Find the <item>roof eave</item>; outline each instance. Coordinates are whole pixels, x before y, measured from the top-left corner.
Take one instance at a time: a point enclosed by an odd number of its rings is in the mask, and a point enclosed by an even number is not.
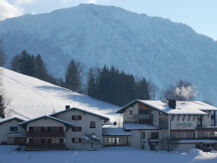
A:
[[[129,103],[125,105],[119,110],[115,113],[122,113],[130,106],[137,102],[139,102],[139,99],[136,99],[134,100]]]
[[[97,114],[86,111],[78,108],[72,107],[74,108],[68,108],[70,109],[60,111],[56,113],[51,114],[50,116],[55,116],[59,114],[67,112],[72,110],[76,110],[90,114],[101,118],[102,119],[106,120],[104,121],[108,121],[111,120],[107,117],[102,116]]]

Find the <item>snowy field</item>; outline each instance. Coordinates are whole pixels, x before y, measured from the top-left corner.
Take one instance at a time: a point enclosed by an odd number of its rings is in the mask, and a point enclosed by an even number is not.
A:
[[[157,162],[166,163],[183,163],[196,162],[217,163],[217,152],[203,152],[195,149],[187,152],[164,152],[160,151],[156,152],[150,151],[146,151],[129,147],[106,147],[98,151],[36,151],[32,152],[20,151],[18,152],[13,150],[17,147],[13,146],[0,146],[0,162],[3,163],[15,163],[13,162],[20,163],[122,163],[120,162],[127,163],[159,163]]]
[[[33,118],[44,115],[48,115],[58,111],[65,110],[65,105],[69,105],[72,107],[77,107],[81,109],[89,111],[105,116],[109,117],[113,121],[120,121],[120,115],[115,113],[120,107],[101,101],[97,100],[88,96],[74,92],[70,90],[45,82],[41,80],[12,71],[4,68],[0,68],[2,71],[2,82],[5,94],[7,99],[6,99],[9,103],[6,110],[6,117],[16,116],[20,118],[25,119]]]

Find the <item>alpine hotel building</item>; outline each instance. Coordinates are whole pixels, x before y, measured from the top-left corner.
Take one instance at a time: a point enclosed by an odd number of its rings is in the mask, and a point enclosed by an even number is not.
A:
[[[0,142],[2,145],[15,144],[25,146],[26,150],[77,149],[86,150],[92,148],[99,148],[103,146],[131,146],[147,150],[187,150],[193,148],[199,148],[203,150],[213,149],[217,150],[217,137],[216,114],[217,108],[208,104],[198,101],[177,101],[173,100],[161,101],[141,100],[137,99],[122,107],[117,113],[122,115],[123,119],[123,123],[122,126],[108,125],[109,119],[107,117],[83,110],[84,109],[72,108],[66,106],[65,110],[50,115],[42,116],[37,118],[24,121],[24,120],[14,117],[0,120]],[[89,138],[94,138],[94,145],[90,142]]]

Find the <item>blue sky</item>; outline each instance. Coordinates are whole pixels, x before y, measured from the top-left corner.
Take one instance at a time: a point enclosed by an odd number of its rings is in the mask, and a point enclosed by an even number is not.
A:
[[[171,19],[172,21],[184,23],[190,26],[197,32],[208,36],[213,38],[213,39],[217,40],[217,0],[0,0],[0,20],[10,17],[18,16],[27,13],[31,13],[35,14],[40,13],[49,12],[56,9],[65,8],[77,5],[81,3],[93,3],[103,5],[109,5],[116,6],[132,11],[139,13],[144,13],[150,16],[157,16]]]

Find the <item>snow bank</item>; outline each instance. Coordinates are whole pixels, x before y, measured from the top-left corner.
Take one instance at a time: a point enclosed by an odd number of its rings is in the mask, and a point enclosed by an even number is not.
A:
[[[139,162],[144,163],[144,162],[151,163],[156,163],[160,162],[163,163],[174,162],[178,163],[193,162],[207,162],[205,163],[213,162],[217,162],[217,152],[203,152],[199,150],[191,150],[187,152],[183,153],[177,152],[171,152],[171,153],[160,151],[156,152],[150,151],[146,151],[130,147],[107,147],[102,149],[98,151],[42,151],[32,152],[20,151],[20,152],[8,150],[9,149],[13,149],[6,146],[0,146],[0,150],[1,162],[6,163],[16,162],[19,163],[46,163],[50,162],[55,163],[72,163],[70,162],[77,163],[102,163],[100,162],[107,163],[118,163],[122,162],[127,163]]]

